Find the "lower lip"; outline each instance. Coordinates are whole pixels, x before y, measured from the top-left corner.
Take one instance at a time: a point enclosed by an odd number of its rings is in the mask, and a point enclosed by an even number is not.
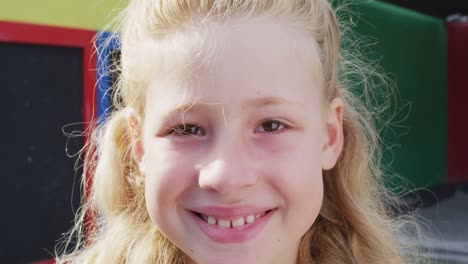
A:
[[[203,220],[197,215],[191,211],[190,214],[195,220],[195,222],[199,225],[201,230],[211,239],[216,242],[223,243],[240,243],[245,242],[252,239],[258,235],[264,228],[271,217],[276,211],[276,209],[273,209],[263,216],[259,218],[254,222],[250,224],[245,225],[241,227],[229,228],[224,228],[217,225],[213,225],[209,224]]]

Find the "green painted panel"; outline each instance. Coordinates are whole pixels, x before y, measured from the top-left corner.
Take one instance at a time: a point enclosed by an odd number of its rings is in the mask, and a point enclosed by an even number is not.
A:
[[[417,187],[423,187],[445,181],[447,168],[447,95],[446,74],[446,31],[445,24],[442,20],[393,5],[377,1],[358,4],[353,7],[356,13],[354,17],[357,21],[357,30],[361,35],[373,37],[377,44],[371,47],[373,58],[381,58],[380,64],[384,69],[396,82],[401,99],[400,103],[409,102],[410,110],[404,110],[396,119],[404,120],[392,128],[394,133],[398,135],[396,143],[395,136],[388,132],[383,137],[396,144],[392,151],[388,151],[383,155],[386,162],[392,161],[392,169],[401,176],[408,179]]]

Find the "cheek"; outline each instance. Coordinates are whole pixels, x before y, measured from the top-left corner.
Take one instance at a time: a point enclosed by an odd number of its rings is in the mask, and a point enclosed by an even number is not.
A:
[[[322,154],[322,150],[320,136],[314,137],[307,137],[298,137],[294,142],[290,141],[289,143],[284,145],[284,149],[283,155],[278,156],[271,164],[275,164],[271,171],[276,171],[273,178],[274,184],[285,200],[285,208],[295,216],[294,219],[303,219],[300,223],[305,230],[311,225],[317,216],[322,204],[323,194]]]
[[[310,153],[302,153],[305,155],[297,155],[294,160],[291,159],[287,176],[279,183],[282,187],[281,191],[286,199],[285,207],[287,212],[288,217],[285,221],[296,228],[293,228],[302,236],[308,231],[315,221],[320,211],[323,201],[323,176],[320,162],[319,155],[313,156],[313,153],[309,152]]]
[[[316,202],[321,203],[323,192],[323,183],[320,153],[314,153],[310,151],[308,152],[298,152],[297,155],[292,155],[288,157],[288,159],[283,161],[283,169],[277,168],[283,172],[276,175],[277,186],[281,186],[282,192],[293,201],[292,204],[299,204],[300,201]]]
[[[194,170],[193,155],[185,153],[183,156],[180,152],[176,152],[161,144],[154,144],[146,148],[149,151],[145,153],[144,160],[146,171],[145,175],[146,179],[145,190],[146,201],[149,212],[152,218],[159,213],[167,214],[170,210],[176,209],[176,204],[186,190],[190,189],[196,182],[196,174]]]

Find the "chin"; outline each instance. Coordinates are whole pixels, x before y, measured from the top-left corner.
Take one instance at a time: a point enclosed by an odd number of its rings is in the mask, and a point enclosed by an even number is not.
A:
[[[227,254],[215,254],[211,253],[210,256],[201,256],[195,260],[190,259],[189,263],[192,264],[250,264],[268,264],[275,263],[274,261],[268,260],[265,258],[261,258],[262,254],[259,254],[259,252],[246,253],[242,252],[230,252]]]

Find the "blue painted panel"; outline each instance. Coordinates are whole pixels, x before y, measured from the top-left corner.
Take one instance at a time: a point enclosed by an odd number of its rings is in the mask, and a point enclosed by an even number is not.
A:
[[[96,81],[97,79],[96,88],[97,103],[98,119],[98,124],[102,124],[110,113],[111,107],[111,96],[112,94],[111,85],[113,85],[112,80],[109,69],[111,68],[112,60],[112,53],[120,49],[120,45],[118,35],[110,32],[98,32],[96,39],[97,58],[97,62]]]

